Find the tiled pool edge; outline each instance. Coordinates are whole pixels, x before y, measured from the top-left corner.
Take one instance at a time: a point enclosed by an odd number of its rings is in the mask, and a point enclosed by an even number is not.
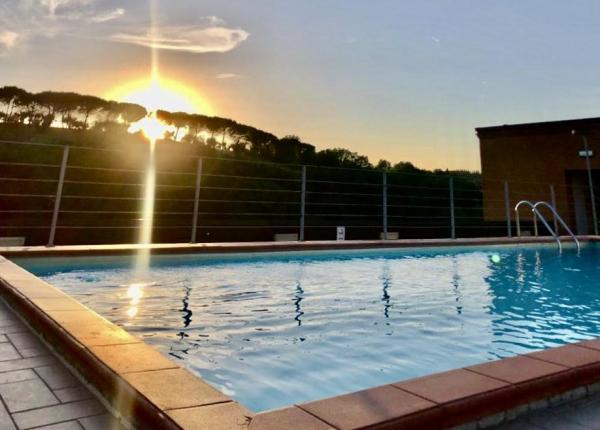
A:
[[[232,429],[248,428],[252,430],[315,429],[436,429],[458,425],[466,429],[480,428],[512,418],[529,407],[534,409],[562,398],[569,398],[597,390],[600,379],[600,340],[582,343],[429,376],[255,415],[159,354],[149,346],[99,316],[70,297],[11,262],[0,258],[0,293],[17,312],[66,358],[73,367],[114,405],[123,406],[121,413],[137,423],[141,428]],[[133,360],[140,355],[147,356],[147,360]]]
[[[541,236],[539,237],[517,237],[438,239],[363,240],[287,242],[261,242],[191,243],[153,244],[147,247],[154,254],[215,253],[273,252],[288,251],[350,250],[357,249],[375,249],[396,248],[477,246],[494,245],[515,245],[550,244],[555,242],[552,237]],[[7,257],[46,257],[120,255],[133,255],[143,247],[136,244],[119,244],[117,245],[80,245],[49,247],[41,246],[30,246],[0,247],[0,255]],[[600,241],[600,236],[577,236],[581,242],[593,242]],[[561,236],[561,240],[571,243],[570,237]]]

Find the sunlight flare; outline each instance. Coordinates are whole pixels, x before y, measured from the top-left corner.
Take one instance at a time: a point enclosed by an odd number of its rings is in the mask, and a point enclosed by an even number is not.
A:
[[[200,113],[206,115],[215,115],[208,101],[193,89],[178,81],[168,79],[158,75],[158,71],[154,71],[151,77],[145,79],[128,82],[113,88],[105,94],[107,99],[123,102],[135,103],[143,106],[149,111],[154,111],[160,109],[176,112],[180,111],[190,113]]]
[[[167,133],[175,131],[175,127],[166,124],[157,118],[156,112],[151,112],[149,115],[130,125],[127,132],[132,133],[142,132],[146,138],[150,139],[151,145],[155,144],[156,140],[164,138]]]

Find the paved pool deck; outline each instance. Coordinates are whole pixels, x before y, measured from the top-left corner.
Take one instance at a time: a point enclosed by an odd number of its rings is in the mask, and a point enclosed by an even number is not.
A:
[[[106,409],[86,387],[75,377],[57,359],[4,304],[0,303],[0,430],[18,430],[32,429],[47,430],[125,430],[109,413]]]
[[[596,430],[600,429],[600,394],[596,394],[589,397],[564,404],[560,406],[554,407],[524,415],[511,422],[505,424],[495,428],[494,430]]]

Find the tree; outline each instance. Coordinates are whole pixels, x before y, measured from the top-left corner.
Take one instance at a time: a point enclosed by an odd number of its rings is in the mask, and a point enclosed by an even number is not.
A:
[[[25,104],[29,103],[31,99],[31,94],[24,90],[20,88],[13,86],[5,86],[0,88],[0,102],[6,106],[4,118],[4,122],[10,122],[13,114],[18,109]]]
[[[91,114],[99,111],[103,109],[107,106],[107,102],[104,100],[98,97],[87,95],[81,95],[78,99],[77,107],[79,112],[81,112],[84,116],[82,123],[83,129],[87,129],[88,125],[88,119]]]
[[[127,126],[134,122],[136,122],[143,118],[148,114],[147,110],[143,107],[137,104],[131,103],[121,102],[116,105],[116,110],[120,116],[121,120],[124,121]]]
[[[410,162],[400,162],[396,164],[392,167],[393,171],[401,173],[410,173],[412,174],[423,173],[427,171],[425,171],[416,167]]]
[[[309,158],[306,154],[314,154],[315,150],[314,146],[302,142],[298,136],[292,135],[287,135],[277,141],[272,142],[273,150],[273,160],[276,161],[290,163],[298,163]]]
[[[392,166],[390,162],[384,159],[380,159],[376,166],[377,169],[383,170],[387,170],[391,169]]]
[[[332,149],[327,149],[320,151],[316,154],[316,157],[318,164],[335,167],[364,168],[371,168],[372,166],[369,161],[367,156],[363,156],[349,150],[341,148],[334,148]]]

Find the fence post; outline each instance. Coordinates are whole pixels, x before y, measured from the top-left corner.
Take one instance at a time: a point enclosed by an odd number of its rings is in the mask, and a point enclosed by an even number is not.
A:
[[[306,192],[306,182],[307,170],[305,165],[302,166],[301,190],[300,214],[300,218],[299,239],[300,241],[304,241],[305,233],[305,214]]]
[[[450,212],[451,234],[451,239],[456,239],[455,224],[455,218],[454,195],[454,184],[453,177],[449,177],[449,192],[450,208]]]
[[[594,234],[598,236],[598,224],[596,208],[595,199],[591,168],[589,148],[587,138],[584,134],[582,137],[583,139],[585,153],[586,165],[590,195],[590,199],[592,210],[592,215],[594,226]]]
[[[553,184],[550,184],[550,190],[551,204],[556,211],[557,211],[556,202],[555,189]],[[559,235],[558,225],[558,221],[556,215],[553,214],[554,230],[557,235]]]
[[[387,171],[384,171],[382,175],[382,206],[383,228],[383,240],[388,240],[388,226],[387,203]]]
[[[508,181],[504,180],[504,197],[505,203],[506,219],[507,233],[507,237],[512,238],[511,224],[510,205],[509,186]]]
[[[203,161],[201,157],[199,157],[197,162],[196,181],[195,188],[194,205],[193,222],[192,227],[191,238],[190,243],[196,243],[197,230],[197,226],[199,206],[199,200],[201,185],[202,169],[203,165]]]
[[[63,150],[63,154],[61,163],[59,176],[55,200],[49,237],[47,247],[54,247],[54,242],[58,218],[59,213],[65,174],[68,162],[69,150],[69,146],[65,146]]]

